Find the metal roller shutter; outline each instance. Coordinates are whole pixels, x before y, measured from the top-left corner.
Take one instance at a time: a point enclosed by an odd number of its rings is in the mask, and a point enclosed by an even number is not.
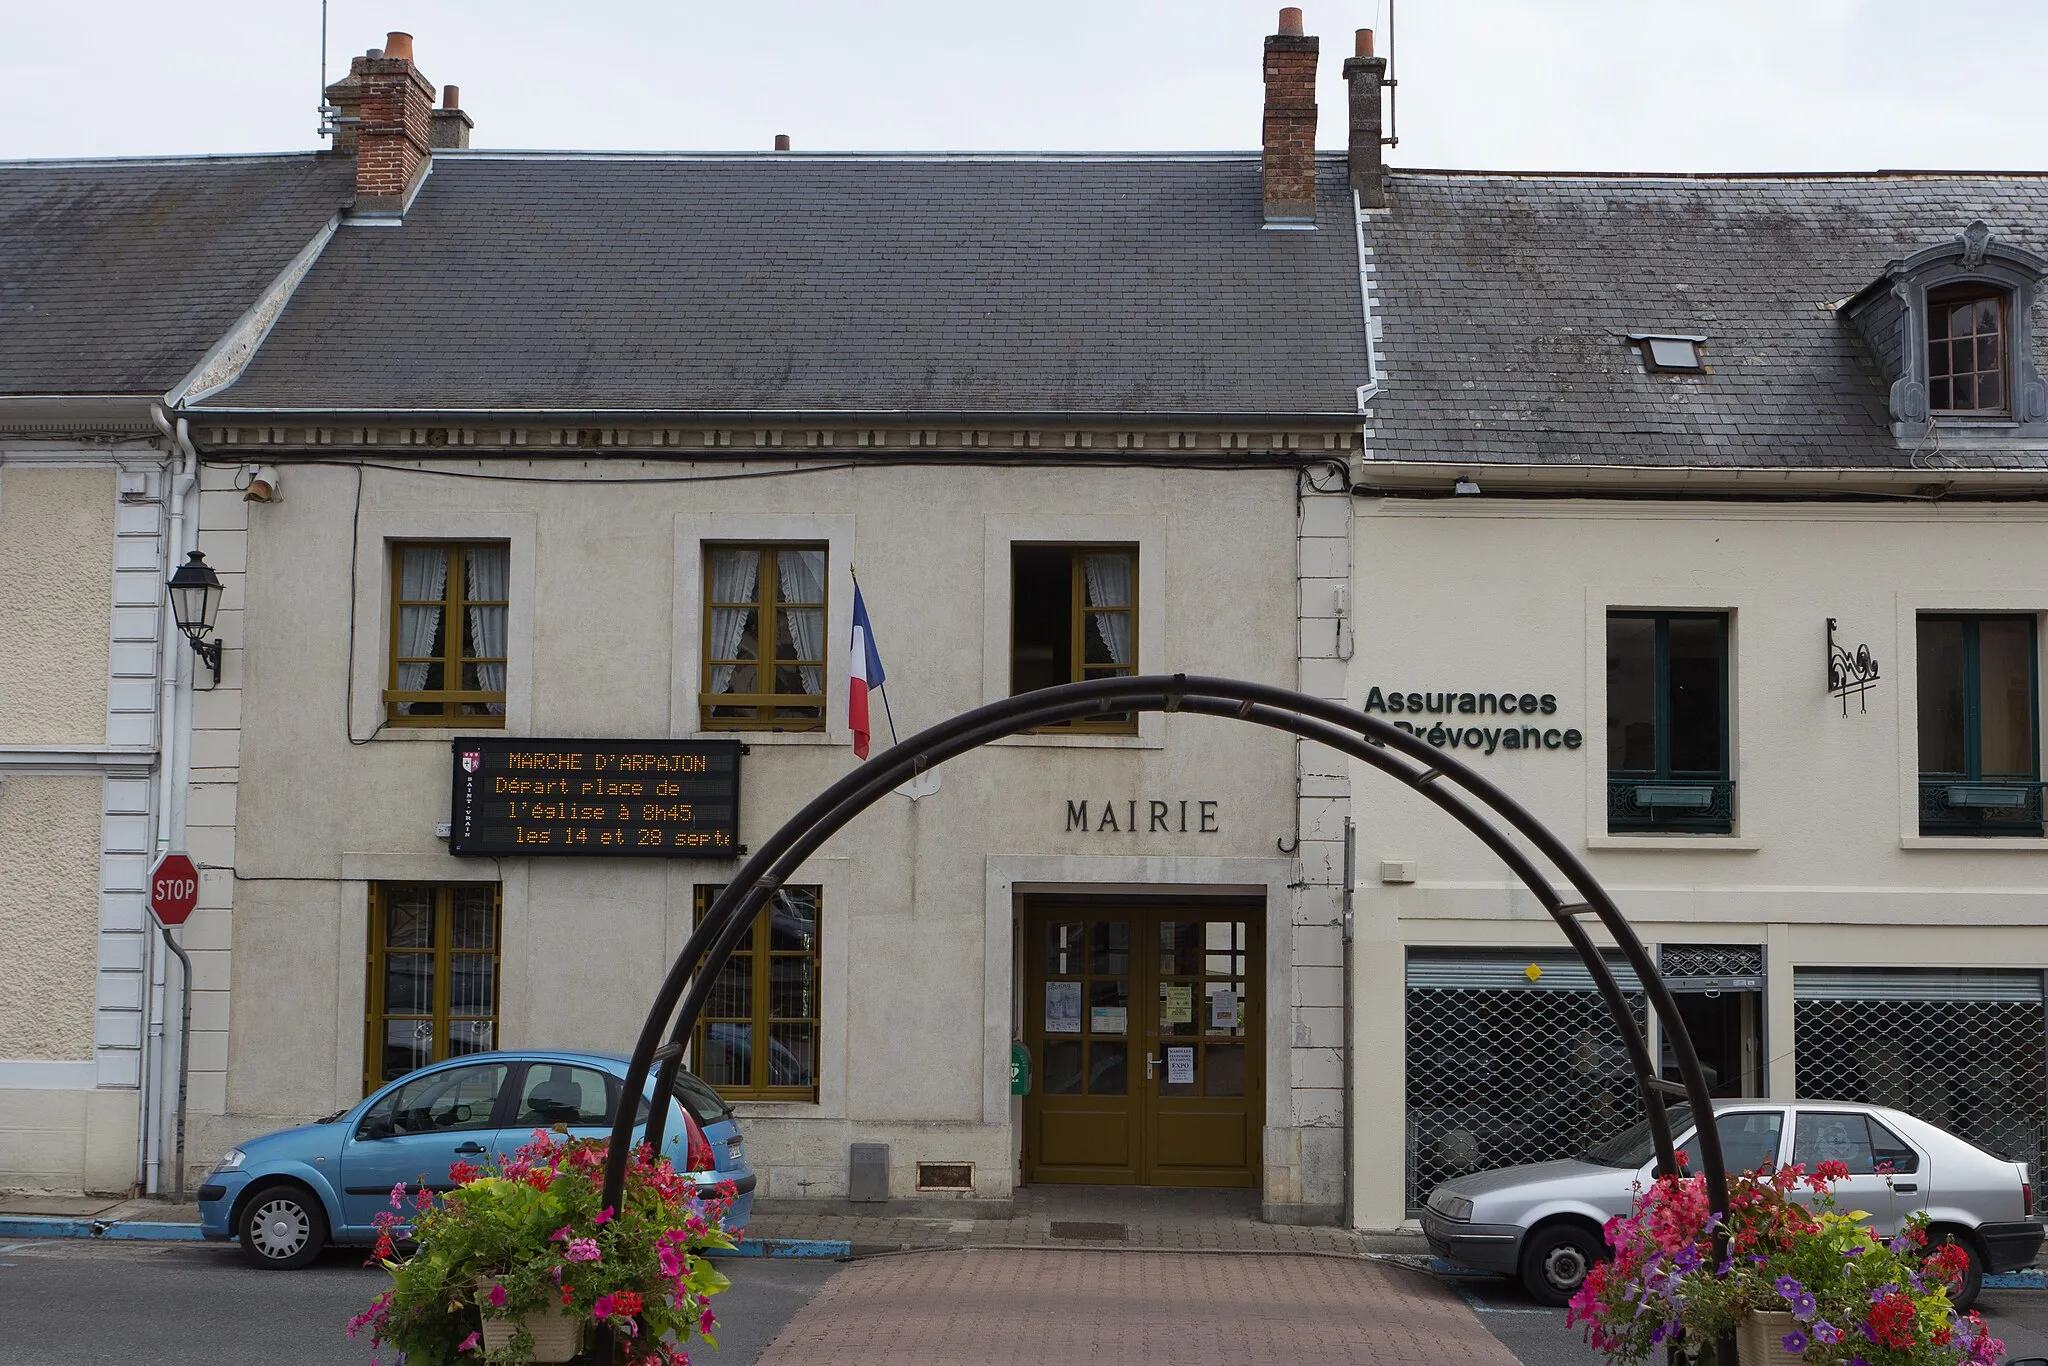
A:
[[[1988,969],[1815,969],[1794,970],[1796,1085],[1801,1098],[1846,1100],[1886,1105],[1908,1112],[2004,1157],[2026,1161],[2039,1174],[2048,1124],[2048,1027],[2041,972]]]
[[[1406,1192],[1410,1210],[1419,1210],[1434,1185],[1453,1174],[1569,1155],[1624,1129],[1642,1116],[1625,1044],[1581,961],[1567,951],[1413,949],[1406,963]],[[1646,1008],[1639,981],[1614,954],[1607,957],[1641,1030]]]

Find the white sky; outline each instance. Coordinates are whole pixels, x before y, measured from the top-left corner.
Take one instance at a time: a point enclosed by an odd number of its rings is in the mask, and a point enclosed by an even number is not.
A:
[[[1273,30],[1278,6],[1265,0],[1043,0],[1000,6],[977,0],[599,0],[331,0],[330,77],[391,28],[410,29],[427,79],[460,85],[481,147],[764,149],[783,131],[802,149],[1250,149],[1259,140],[1260,38]],[[1397,0],[1398,165],[1516,169],[1793,170],[1915,167],[2048,169],[2037,94],[2048,44],[2048,2],[2017,0]],[[320,0],[4,0],[0,34],[0,158],[262,151],[314,147]],[[1341,65],[1356,27],[1384,26],[1386,0],[1306,0],[1306,29],[1323,37],[1320,142],[1339,148],[1345,137]]]

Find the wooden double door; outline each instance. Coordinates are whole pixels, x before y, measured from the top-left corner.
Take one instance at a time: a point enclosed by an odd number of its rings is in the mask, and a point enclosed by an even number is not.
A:
[[[1262,908],[1242,903],[1174,901],[1035,904],[1026,911],[1024,1040],[1031,1053],[1032,1087],[1025,1100],[1025,1181],[1199,1187],[1253,1187],[1259,1183],[1263,1090]]]

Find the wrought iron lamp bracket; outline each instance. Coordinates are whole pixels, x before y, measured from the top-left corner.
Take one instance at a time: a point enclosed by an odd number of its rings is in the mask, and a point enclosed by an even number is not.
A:
[[[1853,695],[1858,698],[1860,709],[1867,713],[1867,692],[1880,680],[1879,663],[1866,644],[1858,644],[1853,654],[1834,639],[1838,620],[1830,616],[1826,619],[1828,684],[1830,694],[1842,699],[1843,715],[1847,716],[1847,699]]]

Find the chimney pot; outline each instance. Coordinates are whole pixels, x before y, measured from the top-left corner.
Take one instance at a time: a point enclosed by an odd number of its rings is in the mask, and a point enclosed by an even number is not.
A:
[[[459,87],[454,85],[444,85],[443,90],[442,108],[448,110],[455,110],[460,108],[460,94]]]
[[[1303,14],[1301,8],[1289,6],[1279,10],[1277,33],[1282,36],[1303,37]]]
[[[1356,30],[1356,44],[1355,55],[1361,58],[1368,58],[1374,56],[1374,31],[1368,28]]]
[[[394,31],[387,34],[387,39],[383,52],[387,59],[413,61],[413,37],[408,33]]]
[[[774,150],[778,152],[787,152],[791,150],[791,139],[789,134],[777,134],[774,138]]]
[[[384,54],[382,48],[371,48],[366,50],[365,55],[366,59],[371,60],[381,60]]]

